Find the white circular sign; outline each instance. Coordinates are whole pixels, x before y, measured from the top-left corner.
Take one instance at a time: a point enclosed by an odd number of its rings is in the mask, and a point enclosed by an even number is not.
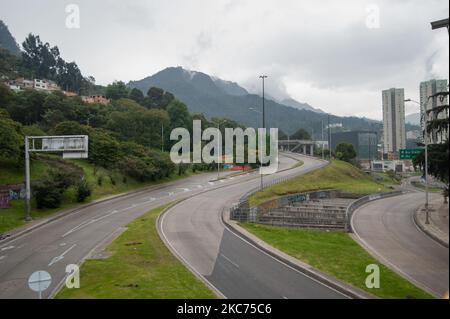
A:
[[[44,271],[36,271],[30,276],[28,280],[28,284],[30,289],[36,292],[41,292],[46,290],[51,284],[51,276],[48,272]]]

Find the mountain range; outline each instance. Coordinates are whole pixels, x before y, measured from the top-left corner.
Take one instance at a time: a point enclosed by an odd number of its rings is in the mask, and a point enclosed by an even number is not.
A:
[[[0,48],[6,49],[7,50],[16,56],[21,54],[20,48],[15,39],[10,32],[6,24],[1,20],[0,21]]]
[[[169,67],[153,75],[138,81],[130,81],[127,87],[140,89],[145,95],[150,87],[158,87],[170,92],[187,105],[190,111],[194,113],[201,113],[208,117],[228,117],[250,127],[261,126],[262,97],[258,95],[250,93],[236,83],[220,79],[201,72],[187,70],[180,67]],[[300,128],[306,129],[308,132],[312,132],[317,139],[321,138],[322,125],[326,127],[328,120],[328,114],[305,103],[301,103],[292,99],[288,99],[278,102],[270,98],[265,100],[266,120],[266,127],[277,127],[290,135]],[[330,123],[340,123],[347,130],[370,130],[380,132],[382,127],[381,122],[357,117],[342,117],[330,115]]]

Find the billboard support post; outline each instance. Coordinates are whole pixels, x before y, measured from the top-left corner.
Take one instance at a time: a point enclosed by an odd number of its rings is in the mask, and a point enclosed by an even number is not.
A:
[[[88,136],[84,135],[79,136],[25,136],[25,194],[26,206],[25,219],[27,222],[32,220],[31,213],[31,188],[30,159],[30,152],[63,152],[63,158],[88,158]],[[32,148],[30,150],[30,140],[32,144]],[[35,141],[39,141],[41,142],[36,145]]]
[[[27,135],[25,138],[25,163],[26,191],[26,215],[25,220],[27,221],[31,221],[31,205],[30,200],[31,196],[30,181],[30,169],[29,148],[29,141]]]

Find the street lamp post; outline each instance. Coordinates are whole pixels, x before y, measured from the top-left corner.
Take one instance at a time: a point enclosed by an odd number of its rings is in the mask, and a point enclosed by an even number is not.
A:
[[[416,104],[419,105],[420,109],[421,117],[423,119],[424,125],[423,123],[424,129],[423,127],[424,133],[424,137],[425,159],[425,169],[424,167],[425,173],[425,203],[426,219],[425,223],[430,225],[429,214],[429,198],[428,177],[428,140],[427,123],[428,121],[426,111],[426,106],[418,102],[411,99],[406,99],[405,102],[411,102]]]
[[[323,119],[321,123],[322,133],[322,143],[324,143],[324,126]],[[322,144],[322,160],[324,160],[324,144]]]
[[[220,151],[219,153],[219,150],[221,150],[218,143],[218,151],[217,168],[217,181],[221,180],[220,179],[220,157],[222,156],[222,152]],[[218,121],[217,126],[218,132],[220,132],[220,126],[221,124],[226,122],[226,120],[221,120],[223,121]],[[221,144],[223,142],[221,141],[217,141]]]
[[[265,79],[269,77],[266,75],[261,75],[260,77],[262,80],[262,125],[263,130],[264,130],[266,126],[265,119]],[[262,148],[263,142],[261,137],[260,146],[260,174],[261,180],[260,187],[262,191],[263,189],[263,183],[262,164]],[[265,135],[264,138],[265,140]]]

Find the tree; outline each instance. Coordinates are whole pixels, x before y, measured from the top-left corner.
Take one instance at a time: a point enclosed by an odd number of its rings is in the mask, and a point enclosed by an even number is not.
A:
[[[138,88],[134,88],[130,91],[129,95],[129,99],[131,99],[140,104],[142,104],[142,103],[144,99],[144,95],[141,90],[137,89]]]
[[[305,130],[301,128],[295,132],[290,138],[292,140],[311,140],[311,137],[309,133]]]
[[[111,84],[108,85],[106,89],[106,97],[113,100],[117,100],[123,98],[127,98],[128,96],[128,89],[123,81],[116,81]]]
[[[72,62],[68,63],[60,56],[60,52],[57,46],[51,47],[49,43],[42,42],[39,36],[29,34],[22,45],[24,49],[22,55],[23,65],[30,70],[33,76],[42,79],[54,80],[60,86],[65,90],[79,92],[86,81],[82,75],[76,63]]]
[[[2,83],[0,83],[0,108],[5,108],[10,104],[14,97],[12,92],[7,86]]]
[[[155,87],[151,87],[147,93],[147,97],[143,100],[143,105],[148,108],[159,108],[166,109],[169,104],[175,99],[174,95],[169,92],[165,92],[163,89]]]
[[[167,112],[169,116],[170,120],[170,129],[178,128],[180,127],[185,128],[190,130],[192,127],[192,118],[185,104],[177,100],[174,100],[167,108]]]
[[[33,90],[26,90],[21,92],[20,92],[15,96],[15,100],[7,107],[7,109],[12,119],[23,124],[28,125],[34,124],[41,121],[42,117],[45,112],[44,106],[47,95],[45,93]]]
[[[19,160],[21,163],[22,153],[22,147],[24,143],[24,139],[21,130],[21,125],[10,118],[8,113],[4,110],[0,109],[0,158],[6,159],[10,159],[14,161]]]
[[[357,154],[355,149],[353,145],[348,143],[342,143],[338,145],[337,144],[335,151],[336,157],[340,160],[344,161],[349,162],[356,158]]]
[[[53,134],[56,135],[88,135],[88,131],[87,127],[83,126],[77,122],[73,121],[64,121],[55,126],[53,130]]]
[[[449,121],[449,104],[433,103],[436,106],[428,110],[426,116],[427,119],[426,128],[428,136],[433,136],[434,141],[438,140],[442,141],[438,144],[434,144],[428,145],[428,173],[448,185],[449,181],[449,143],[448,139]],[[425,165],[425,158],[423,153],[412,160],[416,167],[420,166],[424,171]],[[435,102],[439,99],[448,103],[448,92],[440,92],[430,98]]]

